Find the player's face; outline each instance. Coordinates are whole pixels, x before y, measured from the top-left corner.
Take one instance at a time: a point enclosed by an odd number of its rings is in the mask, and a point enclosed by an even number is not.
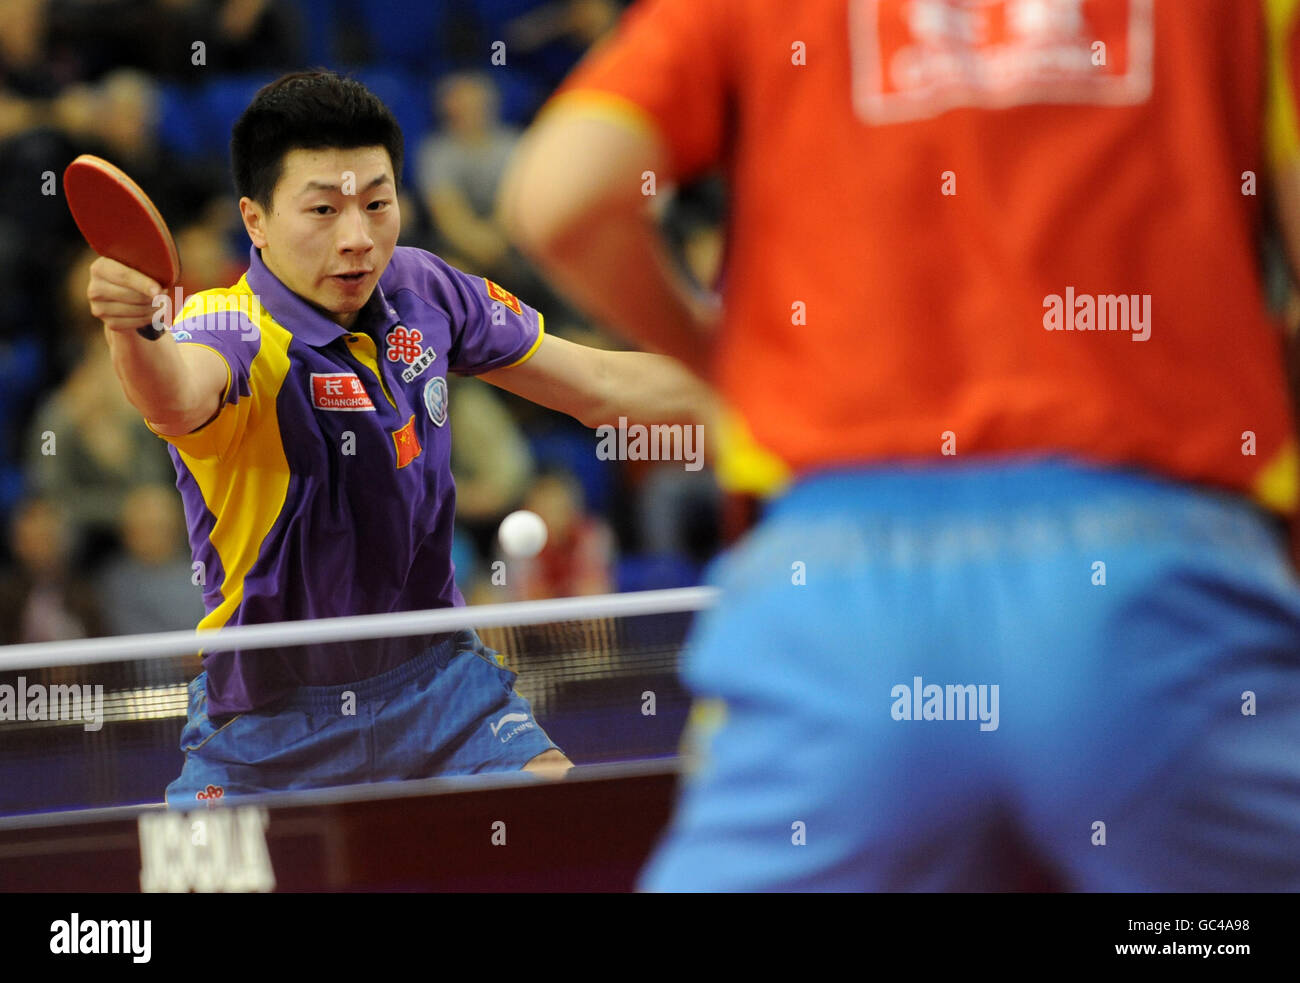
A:
[[[392,258],[400,230],[400,217],[392,164],[386,149],[380,146],[348,149],[292,150],[284,158],[282,174],[273,192],[270,210],[245,197],[239,202],[249,235],[269,270],[284,284],[344,328],[350,328]]]

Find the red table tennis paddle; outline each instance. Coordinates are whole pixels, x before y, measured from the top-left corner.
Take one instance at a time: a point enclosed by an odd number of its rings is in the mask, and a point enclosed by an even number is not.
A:
[[[96,253],[115,260],[150,277],[168,291],[179,278],[181,269],[179,256],[172,236],[159,212],[147,195],[128,175],[111,163],[93,155],[83,154],[75,159],[64,171],[64,191],[75,222],[87,242]],[[145,337],[157,337],[158,333],[146,326],[137,330]]]

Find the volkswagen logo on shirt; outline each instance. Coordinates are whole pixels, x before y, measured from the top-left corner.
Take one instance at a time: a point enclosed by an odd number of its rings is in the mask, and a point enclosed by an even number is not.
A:
[[[435,425],[440,427],[444,425],[447,419],[448,405],[448,393],[446,379],[438,375],[428,381],[424,389],[424,402],[431,420]]]

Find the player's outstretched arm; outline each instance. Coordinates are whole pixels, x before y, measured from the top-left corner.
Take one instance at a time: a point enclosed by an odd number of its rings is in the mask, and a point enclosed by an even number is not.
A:
[[[518,365],[481,374],[484,380],[538,404],[568,414],[589,427],[618,424],[621,416],[629,423],[649,425],[710,423],[713,415],[713,392],[681,363],[671,357],[649,353],[607,351],[580,345],[547,334],[531,357]]]
[[[617,123],[562,104],[543,114],[524,138],[501,187],[500,211],[510,237],[546,272],[555,284],[599,323],[615,329],[648,350],[670,354],[703,376],[718,308],[715,299],[694,289],[675,267],[642,192],[647,170],[662,176],[669,174],[666,152],[654,132]]]
[[[126,396],[158,433],[169,435],[184,435],[202,426],[217,413],[228,375],[226,364],[215,352],[197,345],[178,345],[169,333],[153,341],[142,337],[135,330],[152,322],[155,312],[153,300],[163,289],[144,274],[103,256],[91,265],[87,295],[92,313],[103,322],[114,366]]]

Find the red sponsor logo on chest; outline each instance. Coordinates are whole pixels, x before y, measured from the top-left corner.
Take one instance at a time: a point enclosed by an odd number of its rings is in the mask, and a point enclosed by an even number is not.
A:
[[[338,373],[311,373],[312,405],[318,409],[340,411],[374,411],[375,407],[357,375],[353,373],[342,372]]]
[[[419,456],[422,450],[416,432],[414,415],[412,415],[406,424],[397,431],[392,432],[392,436],[395,442],[397,457],[397,468],[400,469],[406,466]]]
[[[419,329],[410,329],[402,325],[398,325],[384,337],[388,346],[387,359],[394,362],[401,361],[408,365],[412,364],[423,354],[421,343],[424,337]]]

